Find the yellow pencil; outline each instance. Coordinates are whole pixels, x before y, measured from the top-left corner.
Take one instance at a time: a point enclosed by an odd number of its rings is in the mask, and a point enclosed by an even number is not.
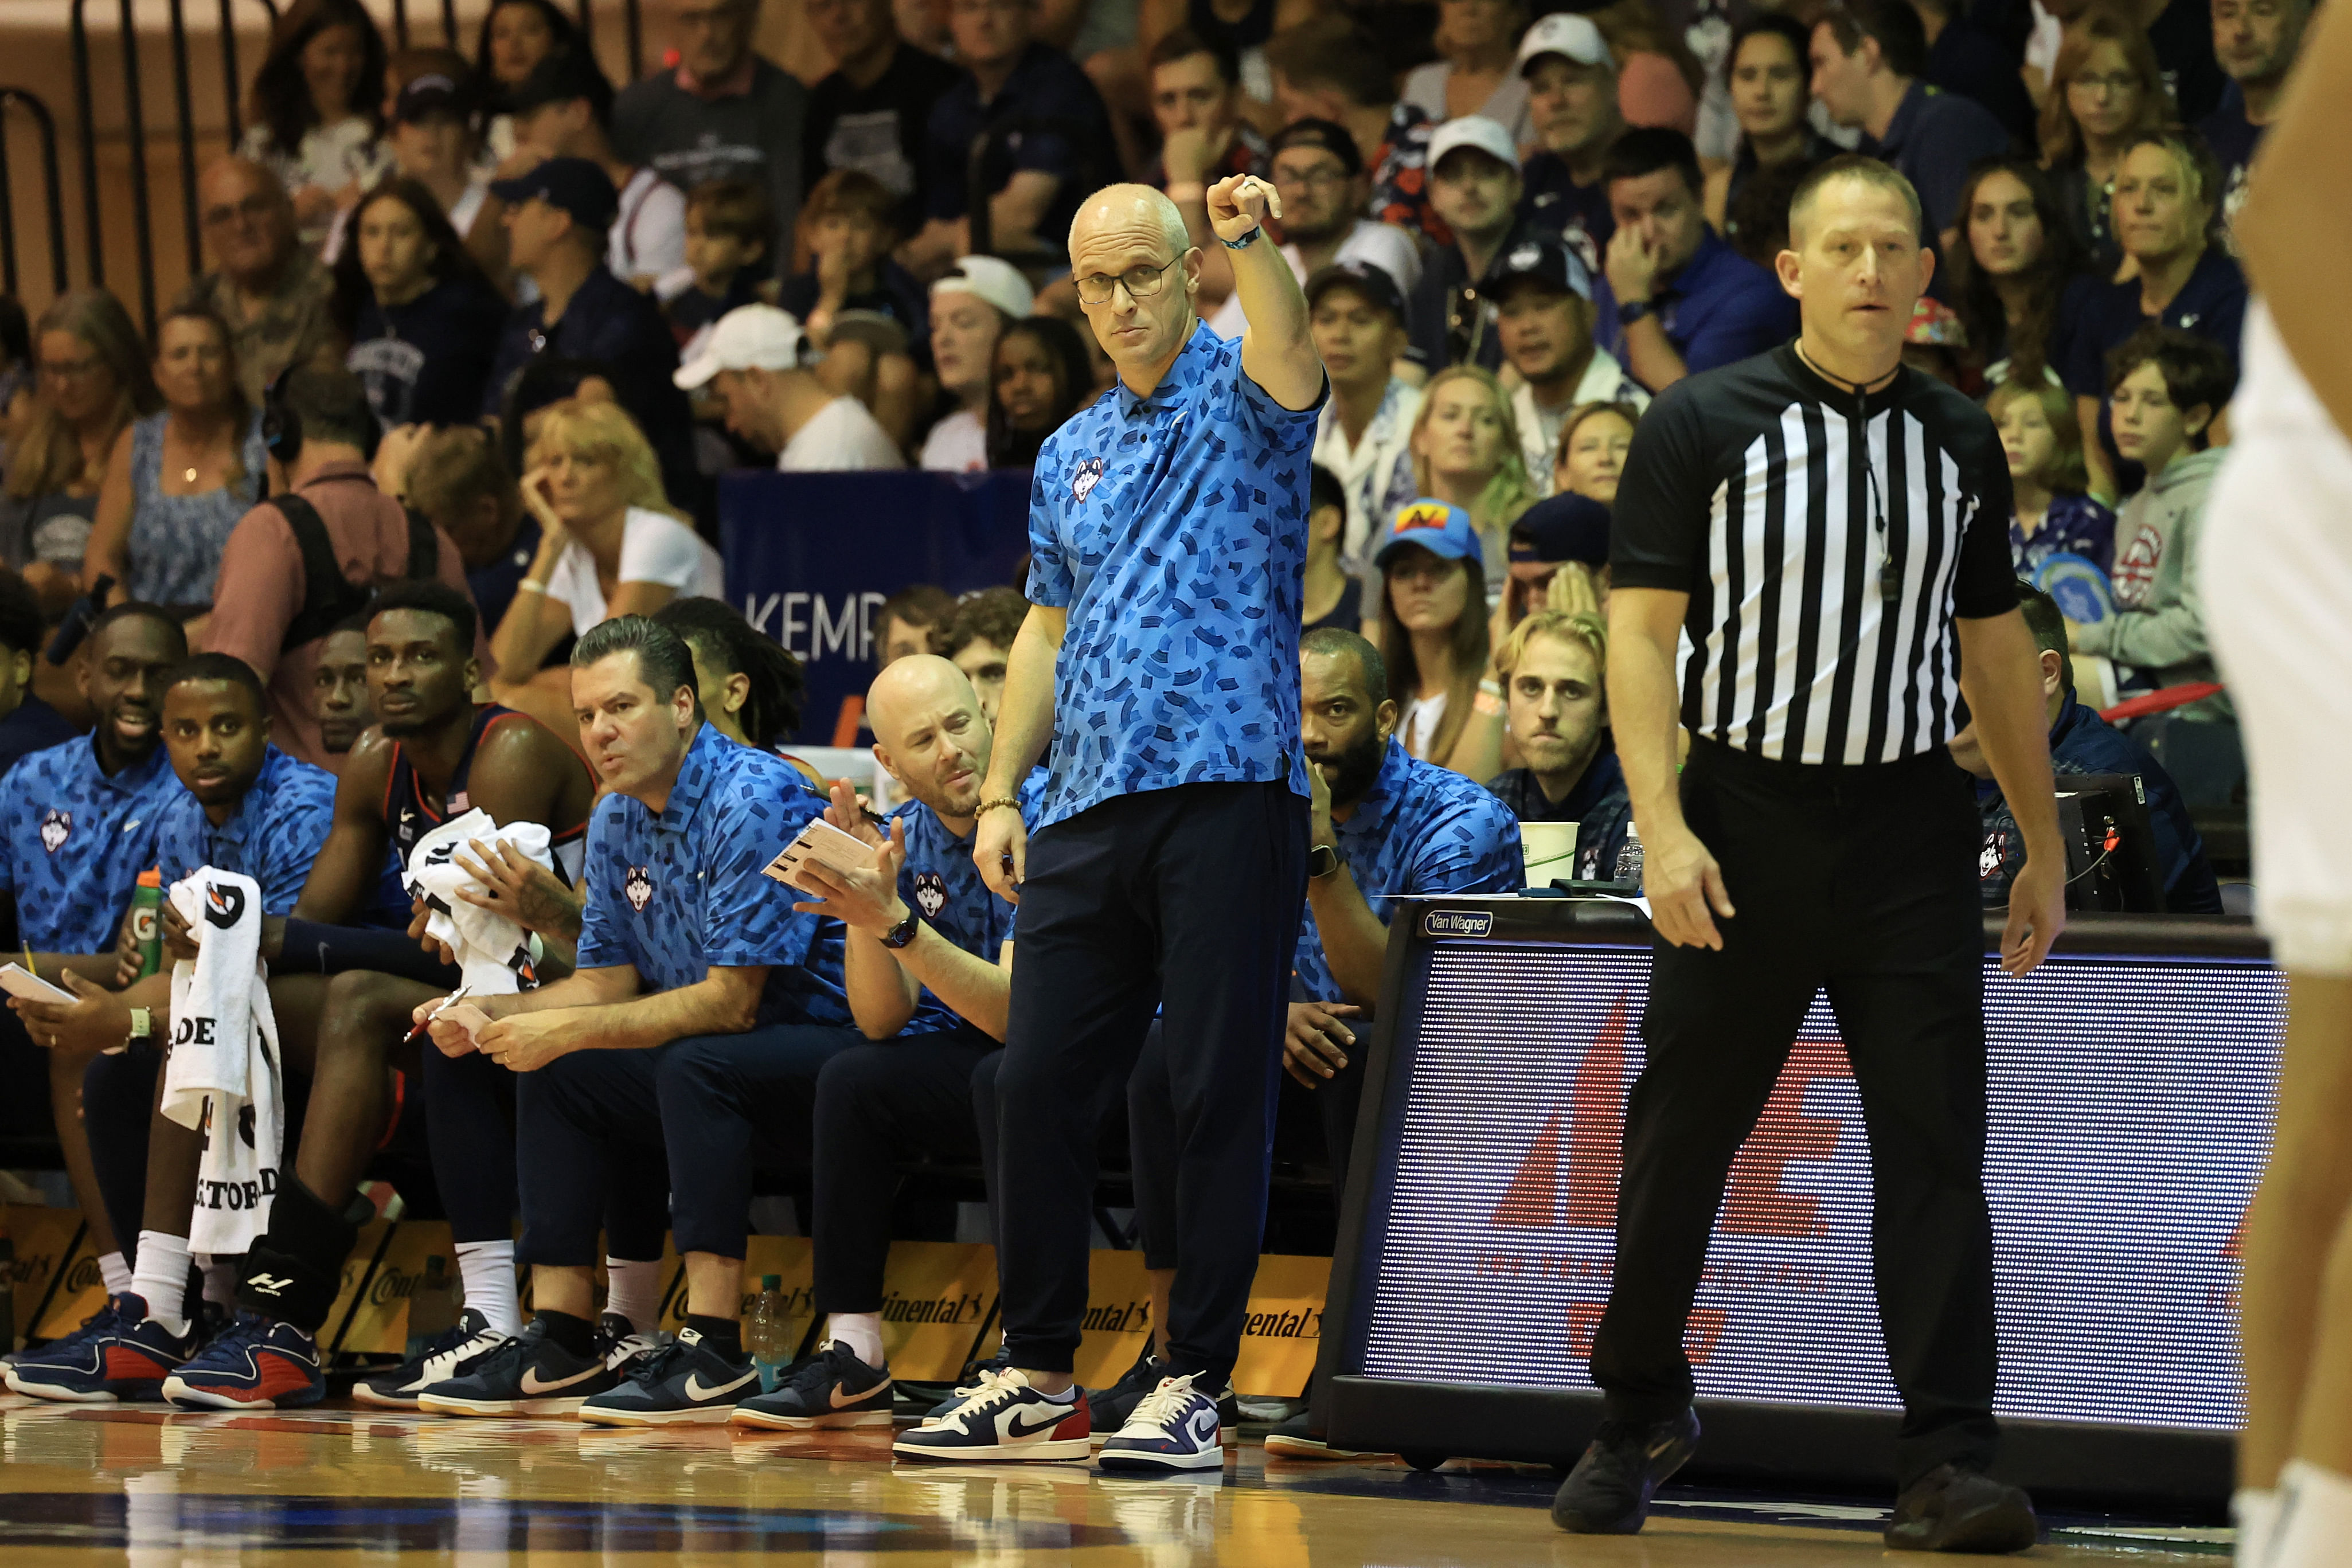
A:
[[[37,967],[30,949],[28,942],[24,946],[24,956],[27,971],[37,978]]]

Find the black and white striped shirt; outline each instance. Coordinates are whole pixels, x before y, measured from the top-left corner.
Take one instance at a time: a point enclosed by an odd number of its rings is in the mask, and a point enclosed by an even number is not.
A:
[[[1894,761],[1942,745],[1959,726],[1956,617],[1996,616],[2016,605],[2007,533],[2012,487],[1992,421],[1958,391],[1908,367],[1867,398],[1822,379],[1789,346],[1675,384],[1643,417],[1629,452],[1614,509],[1612,585],[1689,592],[1682,656],[1683,724],[1694,733],[1772,759],[1850,764]]]

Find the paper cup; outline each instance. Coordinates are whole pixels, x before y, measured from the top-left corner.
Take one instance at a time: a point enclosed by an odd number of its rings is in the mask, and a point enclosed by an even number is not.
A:
[[[1552,821],[1543,822],[1523,821],[1520,826],[1525,866],[1525,885],[1529,888],[1548,888],[1555,879],[1574,879],[1574,858],[1579,823]]]

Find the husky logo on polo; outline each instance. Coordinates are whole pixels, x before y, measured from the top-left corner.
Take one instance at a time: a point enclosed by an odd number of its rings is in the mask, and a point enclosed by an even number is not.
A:
[[[53,855],[64,845],[72,831],[73,821],[71,813],[52,808],[45,813],[40,822],[39,836],[46,852]]]
[[[647,867],[633,866],[628,869],[625,881],[625,895],[634,910],[641,914],[646,908],[653,894],[653,886]]]
[[[1494,916],[1490,911],[1438,909],[1427,912],[1423,918],[1423,935],[1432,937],[1465,937],[1476,938],[1487,936],[1493,929]]]
[[[232,884],[206,883],[205,917],[207,923],[222,928],[234,927],[244,915],[247,900],[243,891]]]
[[[1071,483],[1071,493],[1074,500],[1081,504],[1085,502],[1092,490],[1104,476],[1105,465],[1101,458],[1088,458],[1077,463]]]
[[[947,900],[943,879],[938,873],[918,873],[913,879],[916,902],[926,919],[936,919]]]

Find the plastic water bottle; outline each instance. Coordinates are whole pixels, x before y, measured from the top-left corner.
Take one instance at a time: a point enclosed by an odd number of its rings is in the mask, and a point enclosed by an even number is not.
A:
[[[759,1373],[762,1393],[772,1392],[778,1386],[780,1375],[790,1356],[786,1338],[785,1308],[779,1275],[764,1275],[751,1317],[747,1344],[753,1364]]]
[[[457,1308],[454,1290],[446,1270],[446,1259],[437,1254],[427,1257],[423,1279],[412,1289],[408,1304],[408,1332],[405,1355],[413,1361],[425,1354],[425,1347],[456,1324]]]

